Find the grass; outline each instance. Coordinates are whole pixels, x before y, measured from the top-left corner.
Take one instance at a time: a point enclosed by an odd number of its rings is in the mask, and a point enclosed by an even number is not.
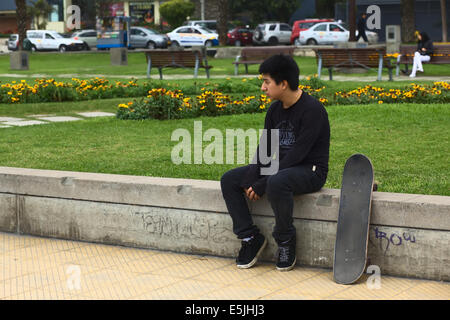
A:
[[[171,150],[179,142],[171,140],[171,133],[178,128],[185,128],[193,134],[193,121],[202,121],[203,133],[209,128],[218,128],[224,136],[226,128],[261,128],[265,114],[243,115],[163,121],[152,120],[140,121],[127,121],[110,118],[91,119],[79,122],[57,123],[28,127],[0,128],[0,166],[137,175],[219,180],[225,171],[237,166],[224,164],[176,165],[171,162]],[[444,104],[391,104],[393,105],[331,106],[327,108],[331,126],[330,168],[326,188],[340,188],[342,171],[346,159],[353,153],[364,153],[372,160],[375,170],[375,178],[379,185],[379,191],[424,194],[450,195],[448,161],[450,117],[450,108]],[[64,104],[64,113],[92,110],[111,111],[115,101],[95,101],[96,105],[89,104],[88,109],[84,109],[84,103]],[[35,113],[51,112],[52,104],[43,104],[43,110],[36,106]],[[203,142],[204,149],[210,142]],[[14,114],[19,116],[25,109]],[[0,116],[4,110],[0,105]]]
[[[112,66],[110,62],[110,56],[109,52],[94,53],[32,53],[29,57],[29,61],[30,69],[22,71],[18,70],[10,70],[9,63],[9,55],[0,55],[0,74],[8,74],[12,73],[26,76],[30,76],[34,74],[45,74],[54,77],[61,75],[79,75],[88,74],[103,75],[120,78],[124,75],[139,76],[145,76],[147,67],[144,52],[128,52],[128,66]],[[234,58],[226,58],[220,59],[208,58],[208,63],[213,67],[211,70],[211,76],[226,75],[234,75]],[[312,75],[317,73],[317,63],[315,57],[295,57],[300,69],[302,75]],[[450,76],[450,65],[425,65],[425,76]],[[178,69],[168,68],[163,71],[163,75],[172,75],[176,74],[189,75],[193,75],[193,69]],[[377,72],[376,67],[367,73],[359,74],[347,74],[334,72],[335,75],[352,76],[350,77],[372,76],[376,79]],[[258,65],[249,65],[249,71],[250,75],[258,75]],[[328,79],[327,69],[322,69],[323,79]],[[158,75],[158,70],[153,68],[151,75]],[[244,67],[240,66],[239,70],[240,74],[244,74]],[[204,77],[205,71],[201,68],[199,75]],[[383,69],[383,75],[387,76],[387,69]]]

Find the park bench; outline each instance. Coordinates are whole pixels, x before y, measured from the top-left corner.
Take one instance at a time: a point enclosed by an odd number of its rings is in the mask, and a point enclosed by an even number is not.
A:
[[[235,75],[238,75],[238,66],[242,63],[245,67],[246,74],[248,74],[248,65],[253,64],[261,64],[265,60],[271,56],[278,54],[283,54],[293,56],[294,51],[294,47],[284,46],[273,46],[269,47],[247,47],[243,48],[240,55],[236,56],[236,60],[232,63],[235,65]]]
[[[321,70],[323,67],[328,68],[329,75],[329,79],[332,80],[332,74],[333,68],[343,67],[354,68],[363,68],[368,70],[371,68],[378,67],[378,75],[377,80],[381,80],[383,66],[389,69],[389,80],[392,81],[392,69],[396,66],[391,63],[391,59],[386,56],[386,47],[380,47],[376,48],[326,48],[314,49],[318,63],[318,77],[320,78],[321,74]]]
[[[194,77],[197,77],[199,68],[204,68],[206,72],[207,77],[209,80],[209,70],[213,66],[209,66],[207,61],[206,54],[203,54],[201,50],[167,50],[161,49],[159,50],[149,50],[145,51],[146,58],[147,62],[147,78],[151,78],[150,77],[151,68],[154,67],[158,68],[160,77],[160,79],[163,79],[162,72],[162,68],[194,68]]]
[[[417,49],[417,45],[401,45],[400,48],[400,54],[397,59],[396,66],[396,75],[399,76],[400,66],[402,64],[404,64],[404,72],[408,74],[408,65],[413,63],[414,54]],[[450,45],[438,44],[434,44],[434,51],[429,62],[424,62],[422,63],[435,64],[450,64]]]

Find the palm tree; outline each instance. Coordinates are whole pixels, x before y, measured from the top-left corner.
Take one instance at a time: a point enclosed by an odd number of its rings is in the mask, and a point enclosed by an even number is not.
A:
[[[27,21],[27,15],[26,0],[15,0],[17,14],[16,15],[18,29],[19,37],[18,50],[22,50],[23,42],[23,41],[26,37]]]
[[[441,10],[442,28],[442,42],[447,42],[447,25],[446,6],[446,2],[445,0],[441,0],[440,2],[441,6]]]
[[[228,13],[229,9],[228,8],[228,0],[218,0],[218,10],[219,14],[218,23],[218,27],[219,41],[220,45],[226,45],[227,39],[227,31]]]
[[[48,4],[46,0],[38,0],[35,2],[33,2],[33,6],[29,6],[28,11],[29,15],[35,19],[36,28],[39,29],[45,29],[47,22],[47,18],[53,11],[53,7]],[[41,23],[40,20],[41,16],[43,18]]]
[[[401,33],[403,42],[414,42],[415,38],[415,9],[414,0],[401,0]]]

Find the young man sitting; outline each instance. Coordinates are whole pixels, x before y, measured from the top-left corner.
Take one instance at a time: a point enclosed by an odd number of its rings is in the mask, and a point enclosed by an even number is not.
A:
[[[249,268],[253,266],[268,242],[253,222],[245,197],[252,201],[258,201],[265,193],[275,215],[275,224],[272,235],[278,245],[276,268],[281,271],[291,270],[296,262],[296,230],[293,224],[293,196],[318,191],[325,183],[328,171],[330,130],[327,112],[321,103],[299,88],[299,69],[296,63],[290,56],[276,55],[269,58],[261,64],[259,69],[263,82],[261,89],[273,102],[266,114],[264,127],[267,131],[267,141],[270,141],[271,130],[278,130],[278,150],[269,150],[265,154],[269,156],[275,153],[276,158],[270,161],[278,161],[278,172],[268,175],[262,171],[267,168],[267,164],[261,162],[260,156],[255,163],[228,171],[221,177],[221,187],[223,196],[233,223],[233,231],[243,243],[236,260],[238,268]],[[256,154],[262,146],[261,142]]]

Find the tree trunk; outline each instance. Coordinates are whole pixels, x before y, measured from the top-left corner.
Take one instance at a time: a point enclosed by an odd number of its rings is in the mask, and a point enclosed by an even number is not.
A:
[[[23,41],[26,37],[27,21],[27,17],[26,0],[15,0],[16,8],[16,16],[18,29],[19,39],[18,46],[18,50],[22,50],[23,46]]]
[[[217,27],[218,28],[219,42],[220,45],[226,45],[227,43],[227,34],[228,10],[228,0],[218,0],[218,9],[219,15]]]
[[[349,17],[348,15],[349,33],[349,41],[356,41],[356,1],[354,0],[349,0],[348,3],[349,8],[348,9],[349,13],[348,11]]]
[[[446,12],[447,14],[446,7],[446,0],[440,0],[441,7],[441,11],[442,29],[442,42],[447,42],[447,21]]]
[[[415,30],[415,9],[414,0],[401,0],[401,33],[403,42],[414,42],[415,40],[414,36]]]

